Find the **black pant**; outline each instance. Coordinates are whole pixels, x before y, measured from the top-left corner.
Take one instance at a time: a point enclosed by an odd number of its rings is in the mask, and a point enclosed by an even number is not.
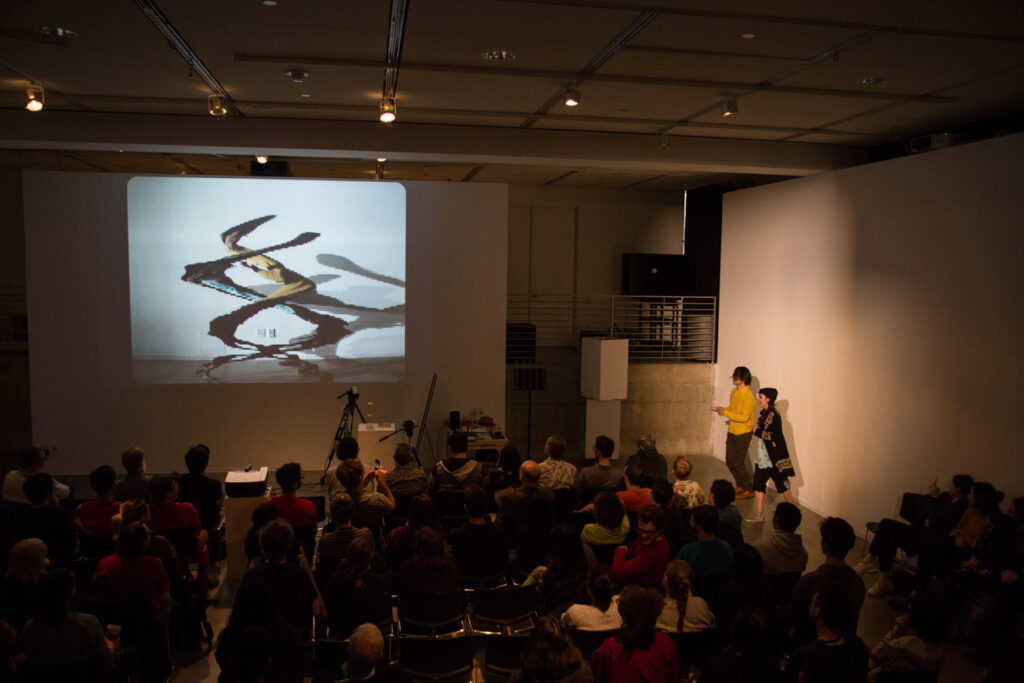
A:
[[[879,570],[886,572],[890,571],[894,562],[896,550],[902,548],[910,557],[918,553],[924,533],[924,528],[907,524],[889,518],[881,520],[877,533],[871,543],[870,552],[878,557]]]

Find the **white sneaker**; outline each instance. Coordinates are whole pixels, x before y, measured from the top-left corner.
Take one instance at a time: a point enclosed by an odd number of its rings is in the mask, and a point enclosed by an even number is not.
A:
[[[854,571],[859,575],[863,575],[865,574],[879,571],[877,556],[870,554],[868,554],[853,567]]]
[[[743,519],[743,521],[750,523],[760,523],[764,522],[765,518],[763,513],[756,513],[751,516]]]
[[[893,582],[889,573],[885,572],[880,574],[880,576],[876,583],[867,592],[868,595],[876,597],[884,596],[890,594],[894,587]]]

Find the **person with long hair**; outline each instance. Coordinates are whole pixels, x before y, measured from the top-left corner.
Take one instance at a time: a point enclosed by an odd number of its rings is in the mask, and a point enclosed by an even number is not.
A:
[[[583,541],[591,545],[618,545],[623,543],[630,530],[629,521],[622,503],[614,491],[606,490],[601,492],[594,498],[593,505],[594,523],[589,523],[585,525],[580,535]]]
[[[654,628],[662,608],[662,597],[655,589],[627,585],[619,596],[619,611],[623,621],[620,633],[606,640],[591,656],[591,665],[596,680],[600,683],[642,683],[658,681],[678,681],[680,665],[674,642],[668,635]]]
[[[663,582],[665,593],[664,603],[656,624],[657,629],[672,633],[695,633],[715,628],[715,617],[704,599],[691,593],[694,578],[693,570],[685,560],[675,560],[669,563]]]
[[[618,583],[608,567],[599,566],[590,572],[587,585],[587,593],[590,600],[589,603],[577,603],[570,606],[562,615],[561,620],[565,626],[583,631],[607,631],[620,628],[622,620],[618,610]]]
[[[443,535],[435,528],[428,525],[417,530],[414,535],[412,556],[401,565],[397,577],[397,591],[400,595],[430,593],[453,591],[458,587],[459,576],[458,567],[447,550]]]
[[[774,482],[777,491],[783,494],[786,502],[793,504],[793,499],[787,479],[795,475],[782,427],[782,419],[776,408],[777,388],[763,388],[758,392],[757,403],[760,410],[754,434],[757,438],[757,456],[755,460],[753,483],[756,507],[756,516],[746,521],[757,522],[764,522],[764,500],[768,478]]]
[[[412,557],[415,532],[424,527],[430,527],[439,533],[443,535],[438,507],[432,497],[426,493],[420,493],[412,498],[408,506],[406,523],[392,530],[387,536],[383,545],[383,551],[389,569],[397,571],[405,561]]]
[[[542,608],[542,613],[560,614],[573,604],[586,601],[586,578],[588,574],[588,565],[582,541],[573,527],[563,524],[557,524],[553,530],[545,565],[536,568],[524,581],[524,585],[538,585]]]
[[[355,537],[348,547],[346,557],[341,561],[328,582],[324,595],[332,639],[344,639],[364,619],[363,608],[367,601],[385,595],[391,595],[386,577],[374,571],[371,566],[374,553],[373,538]]]
[[[521,667],[508,679],[509,683],[591,683],[594,679],[591,669],[574,643],[568,631],[556,617],[550,615],[539,618],[527,642],[523,655]]]
[[[17,542],[11,549],[6,571],[0,592],[0,618],[19,631],[31,615],[31,611],[39,596],[39,581],[48,571],[47,545],[39,538],[28,538]]]

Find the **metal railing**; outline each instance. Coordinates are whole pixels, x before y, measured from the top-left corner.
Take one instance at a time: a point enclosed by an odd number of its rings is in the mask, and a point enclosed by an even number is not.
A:
[[[536,348],[565,347],[579,348],[583,337],[629,338],[629,359],[635,361],[644,360],[714,362],[717,297],[637,296],[613,295],[579,297],[544,295],[509,295],[507,303],[507,363],[535,363]]]

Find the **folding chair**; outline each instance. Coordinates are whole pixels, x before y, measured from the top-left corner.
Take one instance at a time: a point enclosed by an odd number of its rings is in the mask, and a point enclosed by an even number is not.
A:
[[[469,625],[473,636],[490,635],[501,635],[510,636],[527,634],[534,628],[536,617],[536,593],[533,586],[512,587],[474,590],[469,593]]]
[[[465,591],[459,590],[440,593],[410,594],[400,598],[398,608],[398,631],[401,638],[414,639],[420,638],[431,639],[446,639],[457,638],[468,633],[465,621]]]

